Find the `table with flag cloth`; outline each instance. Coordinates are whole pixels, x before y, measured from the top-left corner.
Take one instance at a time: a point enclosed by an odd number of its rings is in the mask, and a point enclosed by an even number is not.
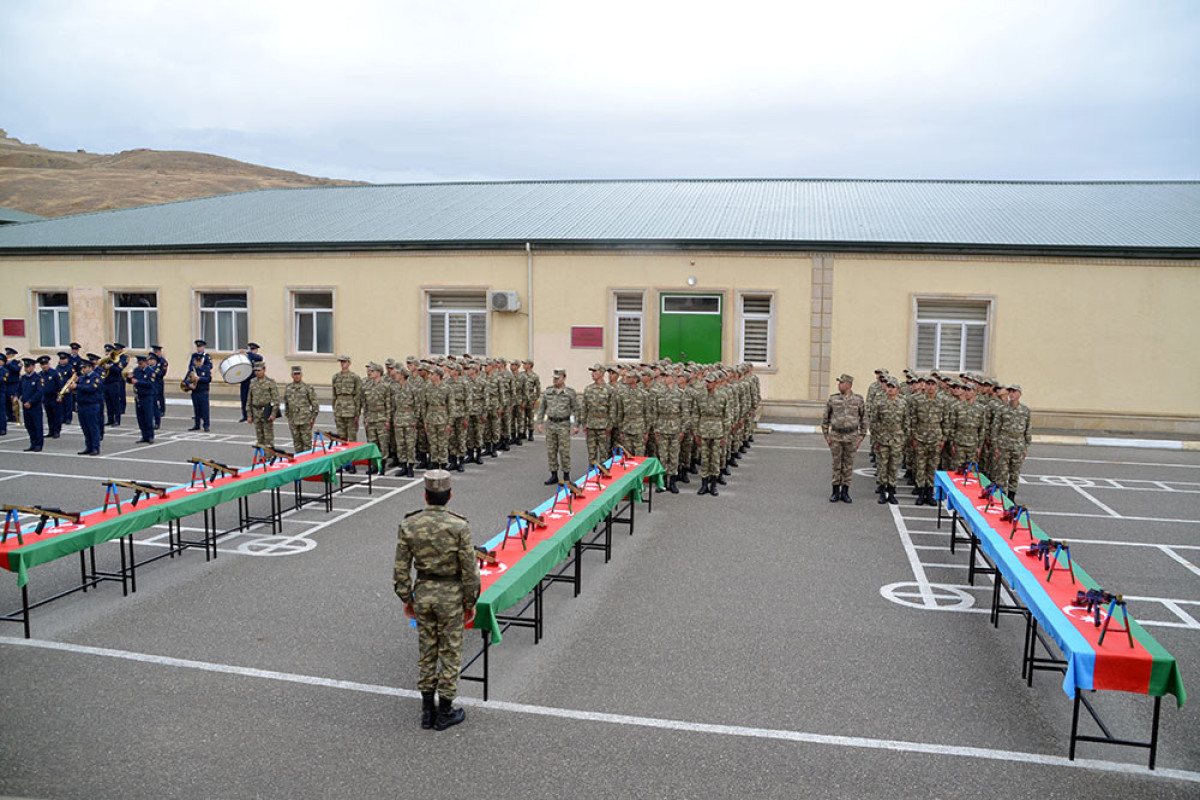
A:
[[[662,486],[664,471],[657,458],[627,456],[624,460],[613,459],[606,463],[611,477],[599,477],[594,470],[574,483],[583,490],[583,496],[572,499],[569,513],[565,513],[567,505],[563,490],[530,511],[543,517],[546,523],[545,528],[529,527],[524,548],[514,529],[508,539],[503,530],[483,545],[488,551],[494,551],[499,565],[481,567],[481,593],[476,606],[476,617],[472,627],[483,634],[483,649],[462,666],[464,672],[478,658],[483,657],[483,678],[463,675],[463,679],[484,683],[484,699],[487,699],[487,651],[490,644],[498,644],[502,639],[502,629],[513,619],[501,613],[540,588],[553,569],[575,552],[575,565],[578,570],[582,539],[602,523],[611,524],[613,512],[625,500],[630,501],[630,524],[635,503],[640,502],[643,484],[647,481]]]
[[[244,498],[265,490],[275,490],[289,483],[316,477],[330,485],[339,468],[352,462],[366,460],[379,464],[380,456],[377,446],[369,443],[339,443],[332,446],[294,455],[294,460],[277,459],[270,463],[240,469],[237,474],[171,487],[163,497],[149,495],[141,498],[135,508],[128,499],[105,510],[98,509],[82,514],[78,524],[68,523],[47,527],[40,533],[23,531],[20,538],[10,532],[0,546],[0,567],[16,573],[22,593],[23,608],[0,619],[25,622],[25,637],[30,636],[28,614],[30,609],[62,595],[30,605],[28,601],[29,568],[75,553],[82,553],[106,541],[127,540],[131,560],[126,566],[126,549],[122,543],[120,580],[124,581],[126,572],[132,569],[132,534],[214,508],[227,501]],[[86,588],[102,580],[94,571],[89,578],[85,568],[83,584],[63,594]]]
[[[1073,552],[1050,548],[1050,570],[1041,558],[1029,555],[1039,541],[1051,541],[1045,531],[1024,512],[1015,521],[1002,519],[1002,514],[1014,504],[996,487],[991,498],[983,496],[991,481],[977,471],[951,472],[938,471],[935,478],[937,497],[953,515],[951,538],[960,519],[971,536],[973,574],[976,551],[982,553],[994,567],[996,587],[993,597],[993,620],[999,603],[999,584],[1002,578],[1021,605],[1009,607],[1025,616],[1027,625],[1023,672],[1031,684],[1034,669],[1058,670],[1064,674],[1062,689],[1075,703],[1070,750],[1073,759],[1076,741],[1093,741],[1149,748],[1151,769],[1155,759],[1161,697],[1171,693],[1181,708],[1187,697],[1176,660],[1130,615],[1127,629],[1122,615],[1113,616],[1103,640],[1094,615],[1074,603],[1078,592],[1102,587],[1082,569]],[[1150,742],[1130,742],[1112,737],[1082,692],[1110,689],[1155,697],[1152,736]],[[1077,734],[1081,701],[1106,734],[1103,738]],[[1034,650],[1039,639],[1049,651],[1048,644],[1038,633],[1039,625],[1053,641],[1063,658],[1037,658]]]

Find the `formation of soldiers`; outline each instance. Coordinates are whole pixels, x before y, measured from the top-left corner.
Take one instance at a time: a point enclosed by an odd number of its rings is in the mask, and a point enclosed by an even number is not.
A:
[[[933,492],[935,470],[955,470],[973,462],[988,479],[1000,485],[1008,497],[1015,500],[1024,459],[1031,440],[1030,409],[1021,402],[1022,390],[1017,383],[1006,384],[986,376],[960,372],[957,378],[934,371],[927,375],[918,375],[905,368],[903,382],[882,368],[877,370],[863,406],[872,442],[872,458],[876,466],[878,502],[896,504],[896,476],[902,468],[913,485],[917,505],[936,505]]]
[[[8,422],[23,422],[31,442],[25,452],[41,452],[46,437],[59,439],[63,425],[72,423],[77,411],[86,446],[78,455],[99,455],[105,427],[120,426],[127,406],[126,385],[134,387],[137,418],[142,437],[138,442],[151,443],[165,411],[164,381],[168,364],[158,345],[152,346],[148,353],[135,355],[137,366],[126,371],[130,358],[123,343],[104,344],[105,357],[92,353],[82,354],[82,344],[73,341],[67,350],[57,352],[57,365],[52,365],[52,356],[21,357],[17,350],[7,346],[0,356],[0,436],[7,435]]]

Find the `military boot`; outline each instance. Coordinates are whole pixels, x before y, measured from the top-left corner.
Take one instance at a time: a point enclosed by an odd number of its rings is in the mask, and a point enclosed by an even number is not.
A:
[[[421,692],[422,700],[421,725],[421,729],[432,729],[437,715],[435,700],[435,692]]]
[[[544,485],[553,485],[557,484],[559,479],[557,471],[551,471],[549,479],[544,482]]]
[[[895,494],[896,486],[888,486],[888,489],[886,498],[888,503],[892,505],[898,505],[898,501]]]
[[[678,494],[679,490],[677,486],[676,479],[673,475],[669,481],[668,491],[674,494]]]
[[[464,472],[465,456],[461,456],[454,459],[455,466],[456,472]]]
[[[829,498],[829,503],[835,503],[840,501],[840,488],[838,484],[832,484],[832,492]]]
[[[677,476],[677,480],[682,483],[690,483],[690,479],[688,476],[688,470],[685,468],[681,468]]]
[[[885,504],[888,502],[887,498],[886,487],[881,484],[877,487],[876,494],[878,495],[877,504]]]
[[[701,487],[696,494],[701,495],[708,494],[710,490],[710,479],[708,478],[702,477],[701,482],[702,480]]]
[[[842,485],[840,491],[840,501],[848,504],[852,502],[849,493],[849,485]]]
[[[719,473],[718,474],[715,479],[715,481],[712,487],[712,493],[716,495],[716,485],[727,485],[726,481],[723,474]]]
[[[452,726],[463,722],[465,718],[465,710],[461,708],[454,708],[452,704],[454,700],[449,700],[445,698],[439,698],[439,709],[434,724],[434,728],[438,731],[442,731]]]

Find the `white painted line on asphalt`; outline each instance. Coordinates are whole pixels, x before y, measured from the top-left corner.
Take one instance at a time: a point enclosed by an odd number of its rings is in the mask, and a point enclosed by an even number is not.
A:
[[[1117,522],[1127,522],[1131,521],[1185,524],[1200,524],[1200,520],[1194,519],[1160,518],[1133,516],[1124,516],[1114,517],[1108,514],[1093,514],[1073,512],[1059,512],[1040,510],[1032,513],[1036,516],[1052,516],[1078,518],[1099,519]]]
[[[1098,437],[1084,437],[1084,443],[1090,446],[1117,447],[1174,450],[1183,450],[1183,444],[1180,440],[1153,440]]]
[[[1072,484],[1071,487],[1077,492],[1109,515],[1116,518],[1121,518],[1120,514],[1091,495],[1078,485]]]
[[[1200,772],[1166,768],[1153,769],[1134,764],[1088,759],[1070,760],[1066,757],[1018,751],[933,743],[826,734],[780,729],[757,728],[559,708],[511,702],[459,697],[461,705],[485,711],[497,711],[570,720],[683,732],[809,744],[1013,763],[1025,766],[1032,764],[1062,769],[1095,771],[1200,784]],[[229,675],[254,678],[413,700],[421,698],[416,690],[290,673],[43,640],[4,637],[0,637],[0,644],[50,650]]]
[[[1123,466],[1158,467],[1167,468],[1200,469],[1200,464],[1132,462],[1126,461],[1118,461],[1107,459],[1089,459],[1041,456],[1027,456],[1026,461],[1043,461],[1094,464],[1110,466],[1118,465]]]
[[[913,574],[922,596],[922,601],[927,608],[934,608],[938,605],[921,562],[911,538],[908,534],[906,524],[898,506],[888,505],[903,546],[908,557]]]
[[[1165,545],[1158,545],[1159,549],[1171,558],[1183,566],[1194,574],[1200,577],[1200,568],[1177,553],[1171,546]]]

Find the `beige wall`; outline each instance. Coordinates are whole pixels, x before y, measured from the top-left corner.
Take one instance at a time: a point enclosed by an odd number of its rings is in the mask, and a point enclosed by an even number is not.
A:
[[[913,345],[913,295],[948,294],[994,298],[994,316],[987,371],[1000,379],[1022,384],[1024,402],[1036,409],[1200,416],[1200,374],[1195,348],[1200,339],[1200,316],[1194,312],[1200,297],[1200,264],[1166,264],[1033,260],[838,257],[834,269],[833,375],[845,370],[859,378],[859,392],[879,365],[897,372],[908,362]]]
[[[995,298],[988,372],[1024,384],[1028,404],[1040,410],[1200,416],[1200,372],[1194,350],[1200,339],[1200,317],[1193,311],[1200,294],[1200,262],[1182,263],[836,255],[817,260],[807,253],[534,250],[532,261],[533,300],[527,295],[528,263],[525,251],[402,253],[134,256],[0,259],[0,276],[10,290],[0,294],[0,317],[26,319],[28,339],[3,341],[26,353],[35,334],[34,290],[67,290],[71,293],[73,336],[93,351],[112,339],[110,298],[113,291],[155,290],[159,295],[160,338],[172,363],[172,378],[181,375],[199,327],[195,291],[244,289],[250,296],[250,338],[261,343],[272,375],[284,376],[287,364],[304,364],[309,381],[324,385],[337,367],[334,356],[301,356],[291,353],[290,290],[327,289],[334,293],[334,350],[350,354],[360,374],[366,361],[426,353],[424,291],[441,288],[518,291],[522,309],[516,313],[487,313],[491,355],[525,358],[533,315],[533,354],[543,378],[556,366],[568,369],[570,385],[583,387],[590,363],[615,361],[614,290],[644,290],[644,358],[657,358],[657,299],[661,292],[712,292],[724,295],[724,360],[739,358],[739,291],[770,292],[774,298],[774,367],[759,371],[767,399],[783,404],[822,400],[809,385],[821,363],[813,348],[814,335],[831,338],[830,374],[856,374],[861,392],[878,365],[897,372],[911,361],[914,294],[949,294]],[[820,316],[822,299],[814,300],[814,263],[832,264],[832,318]],[[604,349],[571,349],[570,328],[578,324],[604,328]]]

